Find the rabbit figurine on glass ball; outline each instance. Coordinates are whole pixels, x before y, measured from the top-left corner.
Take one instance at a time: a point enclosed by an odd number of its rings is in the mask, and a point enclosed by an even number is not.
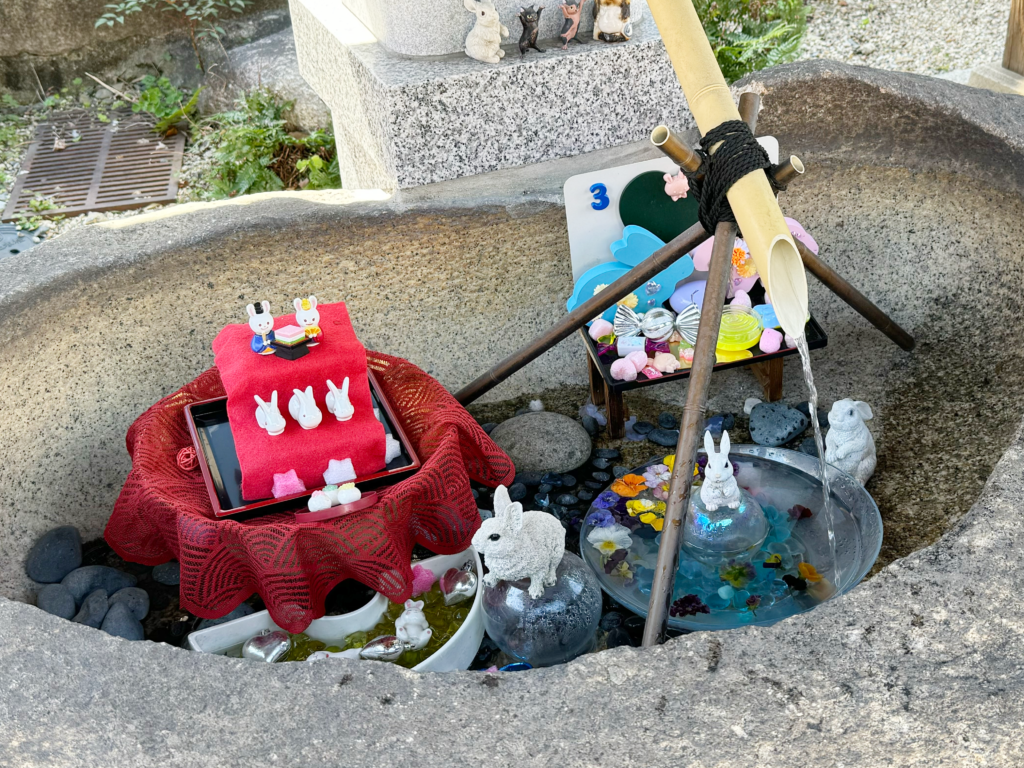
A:
[[[555,516],[539,511],[524,511],[521,503],[511,501],[506,486],[498,486],[494,494],[494,517],[484,521],[472,540],[473,547],[484,557],[489,571],[483,579],[485,585],[493,587],[500,581],[515,581],[526,578],[530,580],[529,595],[536,599],[544,593],[545,587],[554,585],[557,580],[557,569],[563,557],[565,545],[565,530]]]

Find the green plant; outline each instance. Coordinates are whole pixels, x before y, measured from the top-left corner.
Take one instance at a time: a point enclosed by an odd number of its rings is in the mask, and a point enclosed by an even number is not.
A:
[[[268,90],[260,88],[244,96],[233,111],[214,116],[207,121],[205,128],[212,129],[210,141],[215,161],[209,182],[213,197],[229,197],[258,192],[303,188],[321,189],[341,186],[332,134],[321,131],[305,134],[290,132],[284,115],[292,106],[292,102],[282,102]]]
[[[55,221],[63,221],[64,215],[48,216],[44,215],[49,211],[57,210],[61,207],[52,199],[36,195],[28,204],[31,215],[20,215],[15,218],[15,228],[24,231],[33,231],[39,227],[45,218],[49,218]]]
[[[805,29],[808,10],[802,0],[695,0],[695,6],[724,75],[729,82],[737,80],[747,73],[794,60],[797,56]]]
[[[253,0],[122,0],[104,5],[108,10],[94,22],[96,27],[103,25],[113,27],[115,23],[123,24],[126,17],[147,9],[157,9],[175,14],[187,29],[189,34],[191,43],[200,67],[205,71],[205,66],[197,42],[206,36],[220,41],[225,29],[219,24],[221,11],[239,13],[252,4]]]
[[[153,130],[164,134],[174,125],[195,111],[202,88],[197,89],[186,101],[186,94],[171,84],[168,78],[147,75],[138,82],[139,97],[132,107],[133,112],[145,112],[152,115],[157,120]]]

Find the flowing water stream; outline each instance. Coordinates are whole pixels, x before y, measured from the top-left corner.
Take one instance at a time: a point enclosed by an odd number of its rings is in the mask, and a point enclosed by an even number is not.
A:
[[[818,397],[811,368],[810,357],[805,333],[796,338],[796,345],[801,358],[804,378],[808,390],[810,418],[814,432],[815,443],[818,454],[823,496],[823,509],[827,524],[829,545],[833,574],[833,583],[838,591],[841,585],[841,572],[836,550],[836,528],[827,469],[823,436],[818,417]]]

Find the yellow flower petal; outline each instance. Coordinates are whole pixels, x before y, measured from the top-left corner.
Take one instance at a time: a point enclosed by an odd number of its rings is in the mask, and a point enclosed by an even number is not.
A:
[[[798,570],[801,577],[810,583],[815,583],[821,581],[823,577],[816,569],[814,566],[809,563],[802,562],[798,564]]]

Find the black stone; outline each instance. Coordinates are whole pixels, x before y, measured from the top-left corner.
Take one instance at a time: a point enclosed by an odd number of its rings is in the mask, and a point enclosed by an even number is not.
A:
[[[497,423],[492,422],[488,422],[481,425],[481,427],[485,433],[489,435],[494,428],[498,426]]]
[[[553,490],[553,486],[548,483],[544,483],[537,487],[537,492],[540,494],[547,494]]]
[[[118,591],[109,597],[109,605],[112,606],[119,603],[123,603],[128,606],[134,616],[138,621],[142,621],[148,613],[150,605],[150,601],[148,593],[143,589],[136,587],[130,587]]]
[[[180,584],[180,564],[176,561],[171,561],[155,566],[152,571],[152,578],[158,583],[167,586],[175,586]]]
[[[612,461],[608,459],[602,458],[598,457],[600,458],[596,458],[591,462],[594,467],[601,470],[606,469],[612,465]]]
[[[575,506],[579,504],[579,500],[574,494],[563,493],[556,498],[556,503],[569,507]]]
[[[588,415],[582,416],[581,422],[584,428],[592,438],[598,434],[600,428],[596,419]]]
[[[93,565],[77,568],[62,579],[61,584],[68,589],[76,601],[76,605],[80,607],[87,595],[99,589],[103,590],[108,594],[112,594],[124,588],[134,586],[138,583],[135,577],[107,566]]]
[[[75,601],[70,592],[62,584],[48,584],[37,594],[37,606],[46,612],[64,619],[72,619],[76,613]]]
[[[82,543],[79,531],[73,526],[61,526],[45,533],[37,539],[28,553],[25,563],[26,574],[33,580],[40,583],[57,583],[82,564]]]
[[[677,445],[679,437],[679,430],[671,430],[658,428],[648,434],[648,439],[658,445],[665,447],[673,448]]]
[[[601,618],[599,624],[599,628],[607,632],[621,625],[623,621],[623,617],[619,612],[611,611],[604,614]]]
[[[723,429],[728,430],[732,430],[735,426],[736,422],[736,418],[734,414],[730,412],[723,412],[714,415],[722,417],[723,421]]]
[[[475,488],[471,488],[471,493],[474,499],[474,500],[478,500],[480,496],[479,492]]]
[[[818,452],[814,437],[808,437],[801,441],[797,449],[798,451],[814,457],[818,459]]]
[[[557,503],[553,503],[548,507],[548,511],[561,521],[566,526],[571,518],[571,512],[564,506]]]
[[[826,429],[829,425],[829,410],[819,407],[817,411],[820,429]],[[795,409],[803,413],[806,417],[810,418],[810,401],[803,401],[795,406]]]
[[[583,483],[586,487],[594,490],[598,490],[604,488],[604,483],[592,480],[588,480]]]
[[[638,616],[632,615],[625,618],[622,626],[630,636],[631,644],[638,647],[641,644],[645,625],[645,619]]]
[[[594,498],[594,492],[588,489],[583,489],[577,490],[576,495],[580,500],[585,502],[590,501]]]
[[[509,497],[511,501],[520,501],[526,497],[527,491],[525,484],[518,482],[514,482],[508,489]]]
[[[672,414],[668,412],[662,412],[658,417],[657,423],[659,427],[670,430],[678,428],[678,419]]]
[[[543,475],[539,472],[528,471],[520,473],[515,478],[516,482],[529,486],[537,486],[541,484]]]
[[[706,419],[702,431],[708,431],[716,441],[720,441],[724,428],[724,416],[716,415]]]
[[[222,624],[244,616],[251,615],[254,611],[253,607],[246,603],[242,603],[229,613],[222,617],[214,619],[203,619],[199,624],[197,629],[204,629]]]
[[[592,476],[594,480],[606,483],[611,481],[612,477],[611,475],[607,473],[602,471],[593,472],[591,476]]]
[[[620,452],[616,449],[599,448],[599,449],[594,450],[593,455],[598,458],[615,459],[620,457]]]
[[[573,475],[566,474],[562,476],[562,487],[567,488],[572,488],[576,486],[578,481]]]
[[[612,468],[612,472],[615,478],[621,478],[630,473],[627,467],[621,465],[617,465]]]
[[[548,472],[543,475],[542,482],[557,487],[562,484],[562,475],[555,472]]]
[[[655,425],[653,423],[645,421],[637,421],[633,426],[634,431],[639,434],[644,435],[648,434],[655,429]]]
[[[621,627],[616,627],[608,632],[606,640],[607,648],[611,649],[619,647],[632,645],[631,639],[629,633]]]
[[[140,641],[144,639],[144,631],[141,623],[127,603],[121,602],[111,605],[99,628],[111,635],[132,641]]]
[[[783,403],[762,403],[756,405],[751,412],[749,429],[752,439],[758,444],[768,446],[779,446],[791,441],[801,434],[807,427],[809,423],[809,418],[799,411],[789,407]]]
[[[98,589],[89,594],[83,601],[81,608],[72,620],[77,623],[99,629],[109,607],[106,590]]]
[[[534,495],[534,502],[538,505],[543,508],[547,508],[551,503],[550,498],[548,493],[539,493]]]

